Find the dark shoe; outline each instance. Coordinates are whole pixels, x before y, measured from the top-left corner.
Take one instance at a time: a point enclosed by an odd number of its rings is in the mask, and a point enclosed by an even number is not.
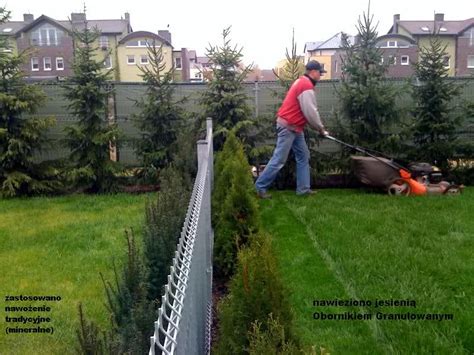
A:
[[[305,196],[314,195],[318,192],[317,191],[311,190],[307,190],[307,191],[303,193],[297,194],[299,196]]]
[[[264,191],[258,191],[257,194],[260,199],[270,199],[273,197],[270,194]]]

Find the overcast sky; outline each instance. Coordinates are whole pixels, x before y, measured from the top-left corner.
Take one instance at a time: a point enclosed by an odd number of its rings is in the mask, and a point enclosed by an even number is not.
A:
[[[144,30],[156,33],[158,29],[169,29],[172,35],[172,43],[175,49],[181,48],[196,49],[199,55],[204,55],[209,43],[216,45],[222,43],[222,29],[232,25],[231,34],[232,43],[243,47],[244,61],[247,65],[252,62],[263,69],[273,68],[277,61],[285,57],[285,49],[291,46],[292,29],[294,28],[298,52],[302,53],[306,42],[326,40],[338,32],[343,31],[352,35],[356,33],[357,18],[367,10],[368,0],[288,1],[273,1],[243,0],[237,1],[211,0],[191,1],[187,0],[149,1],[112,0],[112,1],[90,0],[86,2],[88,19],[110,19],[123,17],[125,12],[130,13],[132,27],[134,31]],[[395,1],[381,0],[371,0],[371,11],[378,26],[379,35],[387,33],[392,23],[394,14],[401,14],[401,20],[431,20],[436,12],[445,14],[445,20],[462,20],[474,17],[474,0],[399,0]],[[4,0],[5,7],[12,12],[12,20],[22,20],[24,13],[31,13],[36,18],[43,14],[58,20],[67,20],[72,12],[82,12],[84,0]]]

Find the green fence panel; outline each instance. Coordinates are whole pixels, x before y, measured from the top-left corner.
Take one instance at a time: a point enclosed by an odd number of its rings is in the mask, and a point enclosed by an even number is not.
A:
[[[137,165],[138,161],[133,148],[132,140],[140,137],[140,133],[133,121],[134,115],[141,111],[139,101],[146,93],[146,85],[142,83],[112,83],[114,99],[114,111],[115,119],[123,135],[118,148],[118,160],[125,165],[130,166]],[[67,101],[64,97],[64,90],[59,83],[41,84],[41,86],[48,98],[44,106],[39,109],[37,116],[53,116],[56,120],[56,125],[48,131],[47,135],[51,140],[51,145],[45,148],[37,157],[41,160],[47,160],[67,157],[69,152],[62,142],[65,137],[64,128],[75,123],[77,119],[67,111]],[[255,117],[274,116],[281,100],[278,95],[284,93],[284,89],[276,82],[257,82],[253,83],[245,83],[243,89],[248,98],[247,102]],[[318,103],[321,115],[326,126],[330,128],[333,124],[334,113],[340,109],[340,104],[337,92],[340,82],[336,80],[320,81],[316,87]],[[207,88],[206,83],[179,83],[174,85],[176,100],[187,98],[183,105],[184,109],[197,117],[203,114],[203,109],[199,102],[203,93]],[[398,90],[399,94],[395,104],[402,110],[414,106],[410,91],[411,79],[387,79]],[[474,100],[474,78],[469,77],[465,78],[452,78],[446,79],[461,87],[461,93],[455,104]],[[474,137],[474,125],[472,121],[465,121],[459,131],[459,138],[465,141],[472,141]],[[322,152],[330,152],[340,148],[329,142],[324,142],[316,149]]]

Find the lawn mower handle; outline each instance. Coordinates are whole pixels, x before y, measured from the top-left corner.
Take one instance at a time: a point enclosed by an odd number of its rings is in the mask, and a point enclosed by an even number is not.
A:
[[[352,145],[348,143],[342,141],[330,135],[324,135],[323,137],[327,139],[331,140],[337,143],[345,146],[352,149],[364,154],[368,154],[367,155],[375,158],[377,159],[379,158],[375,156],[360,147]]]
[[[371,157],[397,170],[403,169],[409,172],[409,169],[405,168],[402,166],[398,164],[393,161],[386,161],[369,152],[361,147],[353,145],[350,144],[342,141],[330,135],[323,135],[323,137],[330,140],[347,147],[354,150]]]

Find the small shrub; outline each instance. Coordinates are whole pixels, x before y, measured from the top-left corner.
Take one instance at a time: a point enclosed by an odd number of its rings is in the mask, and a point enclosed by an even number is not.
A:
[[[214,225],[217,224],[222,205],[224,202],[226,197],[233,172],[232,170],[228,168],[229,164],[227,164],[228,160],[233,158],[237,158],[241,160],[245,159],[242,146],[234,134],[229,134],[224,145],[222,150],[216,154],[216,159],[214,170],[214,187],[212,195],[212,220]]]
[[[277,262],[272,250],[269,235],[257,234],[252,237],[251,246],[243,249],[238,253],[238,269],[231,281],[229,294],[219,306],[220,313],[219,318],[220,329],[218,341],[216,348],[216,354],[240,354],[248,352],[250,342],[249,333],[252,329],[252,324],[258,321],[261,325],[260,330],[266,332],[268,326],[267,319],[271,313],[273,319],[283,326],[284,333],[288,340],[297,343],[291,330],[292,324],[292,313],[288,302],[286,298],[283,284],[277,270]]]
[[[157,195],[156,199],[147,203],[146,208],[144,235],[144,253],[145,261],[148,271],[148,300],[154,300],[160,298],[163,285],[166,283],[169,270],[185,217],[187,204],[189,199],[189,191],[178,171],[172,167],[168,167],[161,172],[161,176],[160,191]]]
[[[177,134],[177,138],[174,149],[172,149],[172,163],[181,176],[184,181],[185,186],[190,190],[192,189],[193,181],[197,173],[197,149],[196,145],[197,137],[197,129],[188,121],[189,125],[185,125]]]
[[[285,332],[283,325],[270,314],[264,324],[258,321],[253,322],[249,337],[249,354],[252,355],[273,354],[286,355],[294,355],[298,354],[303,355],[305,352],[297,348],[297,346],[290,340],[288,340],[288,336]]]
[[[463,167],[454,169],[448,174],[447,179],[457,184],[462,184],[468,186],[474,186],[474,167],[470,166],[472,167]]]
[[[258,231],[259,219],[258,208],[250,168],[240,143],[231,133],[225,145],[235,145],[237,150],[233,155],[226,159],[222,168],[221,172],[214,196],[214,205],[215,209],[220,209],[217,215],[216,232],[214,254],[215,257],[214,262],[217,274],[228,277],[233,273],[238,249],[247,243],[251,234]],[[225,158],[225,151],[223,157]]]
[[[92,355],[113,354],[118,352],[118,348],[111,335],[99,329],[99,327],[92,321],[87,320],[82,308],[82,304],[78,304],[79,325],[79,329],[76,331],[79,344],[79,347],[76,347],[77,354]]]
[[[147,275],[147,271],[143,263],[142,257],[137,247],[133,233],[127,234],[127,260],[120,278],[115,269],[115,286],[103,280],[107,296],[107,306],[112,316],[113,333],[118,337],[120,353],[138,354],[147,352],[149,348],[149,338],[153,333],[153,323],[155,319],[154,304],[147,299],[148,291],[148,285],[146,281]]]

